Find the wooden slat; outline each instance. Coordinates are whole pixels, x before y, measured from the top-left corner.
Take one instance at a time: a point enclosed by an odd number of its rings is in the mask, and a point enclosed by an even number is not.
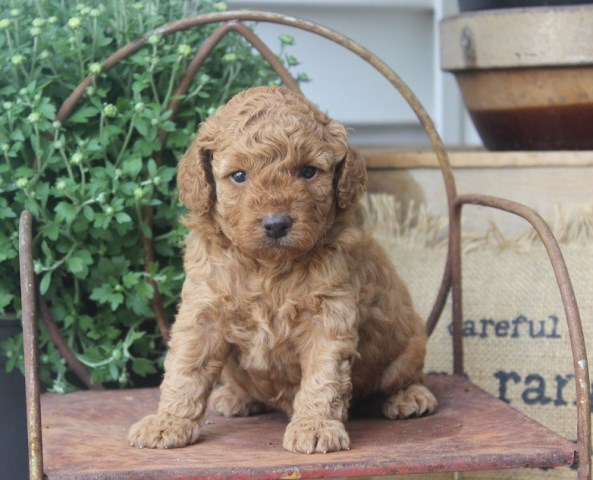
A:
[[[593,151],[518,151],[496,152],[473,148],[457,148],[451,147],[448,152],[451,165],[455,168],[540,167],[559,166],[574,167],[593,166]],[[366,157],[367,165],[370,169],[393,168],[398,169],[415,168],[438,168],[436,157],[430,148],[419,148],[391,146],[385,147],[361,147],[357,149]]]
[[[48,480],[123,479],[157,478],[162,479],[240,479],[307,478],[455,471],[536,466],[547,467],[573,464],[576,445],[524,416],[461,377],[431,374],[427,383],[439,400],[439,410],[432,416],[401,421],[373,418],[350,420],[347,425],[351,438],[351,450],[327,454],[307,455],[290,453],[282,449],[282,435],[288,419],[279,413],[243,418],[224,418],[208,414],[199,443],[185,448],[169,450],[135,449],[127,444],[126,437],[129,426],[144,415],[155,411],[158,401],[159,389],[92,392],[79,392],[65,395],[45,394],[42,399],[45,469]]]

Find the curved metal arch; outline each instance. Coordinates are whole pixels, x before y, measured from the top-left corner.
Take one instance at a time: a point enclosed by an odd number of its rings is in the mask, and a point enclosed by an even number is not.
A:
[[[166,36],[195,27],[216,23],[226,22],[206,42],[194,58],[191,72],[187,72],[175,94],[182,93],[183,84],[187,88],[206,57],[222,37],[232,29],[241,35],[257,49],[290,88],[299,89],[295,82],[291,83],[278,69],[278,65],[283,68],[280,62],[272,63],[262,48],[267,48],[256,35],[247,35],[248,28],[237,22],[250,21],[284,25],[315,34],[342,46],[362,59],[380,73],[400,94],[413,110],[428,138],[436,155],[443,179],[447,198],[449,219],[452,215],[452,203],[457,194],[455,183],[447,153],[441,138],[427,112],[410,88],[391,68],[366,48],[337,31],[306,20],[274,13],[253,11],[229,11],[201,15],[176,21],[162,26],[123,46],[106,59],[103,65],[103,72],[107,72],[123,59],[131,55],[145,46],[149,37],[155,34]],[[452,286],[451,277],[451,245],[459,242],[458,233],[453,229],[449,230],[449,247],[443,276],[435,302],[426,322],[427,334],[431,334],[439,319]],[[77,102],[94,80],[95,76],[87,76],[75,89],[62,105],[57,114],[58,121],[65,121],[73,111]],[[166,318],[157,318],[159,325],[167,324]],[[164,314],[164,310],[156,308],[159,317]],[[161,331],[169,331],[166,326],[161,326]],[[178,104],[172,102],[171,107],[176,108]],[[457,295],[455,287],[453,296]]]
[[[431,143],[436,155],[443,174],[447,196],[450,204],[456,195],[456,188],[447,154],[442,141],[430,117],[415,95],[403,80],[386,64],[367,49],[356,42],[334,30],[306,20],[274,13],[253,11],[229,11],[201,15],[169,23],[152,31],[122,47],[105,60],[102,71],[107,72],[121,60],[136,52],[144,46],[150,36],[156,34],[165,36],[199,26],[215,23],[237,21],[250,21],[280,24],[307,31],[332,41],[351,51],[372,66],[388,80],[402,96],[412,109],[419,120]],[[64,103],[57,114],[59,120],[67,119],[74,108],[76,102],[96,77],[90,75],[82,81]]]
[[[432,315],[442,300],[441,310],[447,294],[453,283],[453,321],[459,323],[461,318],[461,286],[460,233],[459,217],[462,204],[480,204],[509,211],[528,219],[531,214],[521,206],[502,204],[502,200],[485,196],[457,196],[453,176],[444,146],[427,113],[407,86],[392,70],[369,51],[337,32],[310,22],[276,14],[257,12],[221,12],[173,22],[151,32],[123,47],[107,59],[103,67],[106,72],[121,60],[144,46],[149,36],[155,33],[166,35],[208,23],[240,21],[256,21],[282,24],[314,33],[341,45],[359,56],[381,73],[400,93],[414,111],[433,145],[444,179],[448,201],[451,226],[449,236],[449,248],[446,267],[438,298]],[[535,217],[530,220],[544,242],[551,242],[547,247],[559,284],[571,331],[571,338],[576,371],[581,372],[574,376],[579,380],[579,409],[577,421],[579,432],[578,447],[579,479],[590,479],[591,463],[590,423],[588,391],[589,383],[583,334],[572,288],[565,283],[568,274],[556,244],[546,238],[552,233],[539,223],[539,217]],[[68,118],[79,98],[93,81],[95,77],[87,77],[73,92],[60,109],[58,117],[62,121]],[[22,271],[28,272],[28,277],[32,276],[32,262],[30,250],[30,216],[25,215],[22,222],[23,228],[21,238],[25,239],[21,246],[26,263]],[[40,435],[31,439],[36,452],[42,453]],[[36,468],[32,470],[42,472],[42,459],[40,455],[33,459]],[[462,350],[454,344],[454,356],[457,349],[458,363],[462,363]],[[22,317],[32,324],[34,320],[32,310]],[[28,304],[34,304],[34,295],[29,287]],[[453,337],[461,342],[462,337],[457,330]],[[36,422],[33,414],[31,422]],[[36,388],[29,388],[34,393]]]
[[[583,328],[574,290],[567,266],[558,243],[546,221],[533,209],[517,202],[489,195],[475,194],[462,194],[456,198],[453,205],[454,211],[451,228],[456,230],[460,228],[462,206],[468,205],[477,205],[501,210],[518,216],[526,220],[536,232],[546,251],[556,279],[564,310],[569,333],[575,378],[577,418],[577,428],[578,476],[579,480],[591,479],[591,412],[590,381],[587,355]],[[453,283],[461,285],[461,274],[460,263],[461,250],[455,255],[459,255],[459,261],[453,262],[455,266],[453,275],[457,280]],[[456,327],[461,329],[461,324]],[[457,365],[460,370],[462,365]]]

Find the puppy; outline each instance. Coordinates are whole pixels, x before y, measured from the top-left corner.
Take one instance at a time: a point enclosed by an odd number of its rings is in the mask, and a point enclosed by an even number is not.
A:
[[[189,228],[184,259],[185,277],[179,310],[171,335],[158,411],[130,427],[129,442],[135,447],[166,448],[181,447],[197,441],[207,405],[223,416],[246,416],[268,409],[283,409],[290,417],[282,445],[289,451],[308,453],[349,449],[350,441],[344,425],[351,404],[373,394],[382,396],[382,413],[391,420],[434,412],[438,402],[422,382],[426,339],[423,322],[414,310],[409,293],[382,248],[357,226],[356,205],[366,186],[365,162],[349,147],[344,127],[327,117],[301,95],[282,87],[257,87],[238,94],[205,123],[178,167],[179,197],[189,210],[184,222]]]

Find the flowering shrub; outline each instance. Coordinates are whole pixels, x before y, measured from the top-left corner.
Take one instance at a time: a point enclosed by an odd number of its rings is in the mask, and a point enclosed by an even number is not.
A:
[[[39,288],[63,336],[80,361],[90,370],[93,382],[128,386],[137,378],[160,371],[164,348],[150,305],[157,285],[167,314],[172,320],[182,280],[181,245],[184,232],[176,220],[182,212],[175,189],[176,162],[190,143],[198,123],[229,97],[247,86],[278,83],[276,75],[242,38],[234,34],[226,36],[206,61],[187,93],[174,119],[167,107],[187,66],[204,39],[216,26],[202,27],[164,37],[152,34],[146,47],[104,74],[102,61],[121,46],[162,24],[187,16],[226,8],[224,4],[204,0],[192,1],[95,2],[90,0],[75,5],[59,0],[12,0],[13,7],[0,12],[0,299],[0,320],[20,318],[17,248],[18,216],[23,209],[31,210],[35,219],[34,247]],[[72,388],[72,375],[43,328],[41,336],[41,379],[51,390],[63,392]],[[56,111],[76,85],[89,74],[96,77],[70,117],[63,124],[56,120]],[[5,340],[0,347],[10,369],[22,365],[21,337]],[[150,271],[144,269],[143,235],[153,240],[155,260]],[[284,51],[293,39],[285,35],[280,38],[280,56],[290,68],[299,63]],[[159,131],[168,133],[165,150],[160,154]],[[143,210],[153,207],[152,225],[145,224]]]

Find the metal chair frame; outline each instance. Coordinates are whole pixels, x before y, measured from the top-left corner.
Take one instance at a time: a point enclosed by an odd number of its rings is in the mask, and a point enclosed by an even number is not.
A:
[[[575,462],[578,466],[578,480],[591,480],[591,414],[590,383],[584,337],[578,308],[569,274],[559,246],[550,229],[542,217],[529,207],[505,199],[477,194],[458,195],[453,174],[444,145],[428,114],[410,89],[393,70],[368,50],[338,32],[305,20],[272,13],[247,11],[228,11],[183,19],[163,26],[126,45],[107,58],[103,65],[103,71],[107,72],[119,62],[145,46],[150,34],[169,35],[179,31],[214,23],[222,23],[203,44],[191,62],[169,106],[174,116],[179,104],[179,99],[187,90],[202,64],[217,43],[229,32],[233,31],[243,36],[270,64],[288,87],[298,91],[299,87],[275,56],[244,22],[262,22],[279,24],[310,32],[340,45],[364,60],[384,77],[404,98],[415,113],[433,148],[442,174],[447,198],[449,221],[449,245],[444,273],[434,306],[427,321],[426,329],[429,334],[433,331],[444,307],[450,290],[452,294],[453,340],[453,370],[455,375],[463,375],[463,358],[461,252],[461,212],[464,205],[479,205],[506,211],[524,218],[534,227],[545,247],[557,280],[566,317],[571,344],[576,384],[577,408],[577,436]],[[101,388],[90,384],[88,374],[62,339],[43,300],[36,292],[36,278],[33,270],[32,237],[32,215],[26,211],[21,216],[20,233],[20,267],[25,363],[27,415],[30,457],[30,479],[44,479],[40,390],[38,358],[37,306],[52,338],[70,365],[90,388]],[[59,110],[56,118],[63,123],[75,109],[78,101],[95,79],[90,75],[78,85]],[[163,336],[167,339],[169,324],[164,312],[158,290],[154,284],[155,292],[153,303],[155,318]],[[147,269],[154,259],[151,240],[143,237]],[[152,212],[148,207],[144,212],[144,220],[151,226]],[[164,144],[167,135],[162,131],[159,137]]]

